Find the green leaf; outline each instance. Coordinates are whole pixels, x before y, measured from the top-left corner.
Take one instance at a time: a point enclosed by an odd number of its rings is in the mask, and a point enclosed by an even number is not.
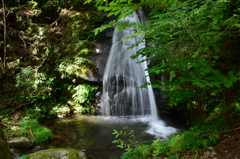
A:
[[[155,88],[159,88],[159,84],[153,84],[152,87]]]
[[[229,88],[234,84],[230,81],[230,80],[226,82],[228,83],[224,83],[224,86],[228,88]]]

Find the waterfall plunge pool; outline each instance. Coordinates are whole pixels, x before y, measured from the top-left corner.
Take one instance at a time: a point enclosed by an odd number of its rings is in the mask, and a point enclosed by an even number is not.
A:
[[[55,135],[55,139],[51,141],[44,143],[43,147],[47,148],[51,148],[70,147],[78,150],[85,151],[89,159],[112,159],[119,158],[124,151],[124,149],[118,148],[117,144],[113,144],[112,141],[116,139],[113,134],[113,130],[121,131],[125,131],[124,127],[128,126],[132,131],[133,129],[136,140],[150,142],[157,138],[166,139],[170,135],[178,133],[182,130],[186,129],[186,125],[180,120],[175,117],[167,116],[163,116],[164,121],[161,120],[152,122],[151,116],[137,117],[125,116],[127,117],[101,116],[95,116],[75,115],[72,117],[60,119],[44,120],[42,123],[51,129]],[[125,136],[120,138],[124,140],[129,140]]]

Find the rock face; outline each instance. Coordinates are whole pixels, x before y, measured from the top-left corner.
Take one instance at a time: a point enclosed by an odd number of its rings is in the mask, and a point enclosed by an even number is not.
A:
[[[95,47],[97,54],[98,55],[89,56],[90,59],[94,61],[93,62],[98,71],[99,79],[98,77],[97,81],[102,81],[102,78],[106,64],[108,58],[109,52],[110,49],[112,44],[111,40],[106,40],[104,41],[103,41],[96,43],[96,49]]]
[[[31,141],[32,140],[27,139],[29,138],[23,137],[16,137],[18,138],[14,138],[8,141],[9,145],[16,148],[31,148],[33,145]]]
[[[4,137],[4,136],[1,126],[0,129],[0,158],[3,159],[12,159],[12,156],[9,154],[11,154],[7,143]]]
[[[87,159],[87,158],[84,152],[79,151],[74,149],[66,148],[59,148],[57,149],[49,149],[36,152],[28,155],[28,159]]]

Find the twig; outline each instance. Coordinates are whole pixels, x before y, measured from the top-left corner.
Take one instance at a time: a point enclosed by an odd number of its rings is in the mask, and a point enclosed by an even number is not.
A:
[[[1,124],[6,127],[8,127],[8,125],[4,124],[6,123],[0,122],[0,124]]]
[[[233,140],[240,137],[240,135],[239,135],[235,137],[233,137],[229,140],[227,141],[228,143]]]
[[[216,132],[220,134],[223,133],[233,131],[239,130],[240,128],[240,127],[239,127],[229,130],[218,132]]]
[[[221,134],[227,132],[235,131],[240,129],[240,127],[235,128],[230,130],[228,130],[217,132],[215,133]],[[199,135],[202,136],[211,136],[213,134],[206,134],[204,135]],[[199,136],[198,134],[197,136]]]
[[[36,140],[32,132],[32,125],[30,125],[30,131],[29,131],[33,139]]]

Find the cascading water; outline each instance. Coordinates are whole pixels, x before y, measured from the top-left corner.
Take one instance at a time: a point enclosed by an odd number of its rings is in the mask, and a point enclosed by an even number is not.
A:
[[[137,47],[130,49],[128,47],[140,41],[141,37],[137,37],[123,41],[120,40],[133,33],[133,27],[130,27],[122,31],[114,32],[113,38],[113,42],[108,59],[103,78],[103,85],[102,108],[105,115],[123,116],[130,115],[134,115],[132,116],[151,114],[151,109],[150,105],[154,105],[153,100],[150,100],[149,92],[152,91],[148,88],[137,89],[149,80],[146,77],[146,71],[144,71],[147,67],[145,62],[137,64],[138,61],[142,61],[145,57],[139,57],[133,60],[129,57],[136,53],[141,48],[145,47],[145,43],[143,42]],[[136,13],[132,14],[121,20],[126,21],[132,23],[141,23]]]
[[[136,117],[143,116],[150,116],[151,120],[150,127],[146,132],[153,134],[158,133],[161,137],[165,137],[171,134],[176,132],[174,128],[169,127],[167,128],[163,122],[158,119],[158,114],[157,110],[153,91],[151,85],[149,85],[145,88],[137,88],[150,81],[148,74],[145,70],[147,69],[147,65],[146,61],[139,64],[137,62],[145,60],[146,57],[139,56],[133,60],[129,57],[133,55],[139,50],[145,47],[145,43],[141,37],[136,37],[122,41],[121,40],[127,36],[133,33],[136,28],[132,27],[129,27],[121,31],[116,31],[113,35],[112,44],[103,77],[103,92],[101,102],[102,113],[107,116],[132,116]],[[130,23],[140,23],[141,21],[138,16],[136,12],[120,20],[122,21],[126,21]],[[138,43],[140,44],[132,48],[128,49],[130,45]]]

